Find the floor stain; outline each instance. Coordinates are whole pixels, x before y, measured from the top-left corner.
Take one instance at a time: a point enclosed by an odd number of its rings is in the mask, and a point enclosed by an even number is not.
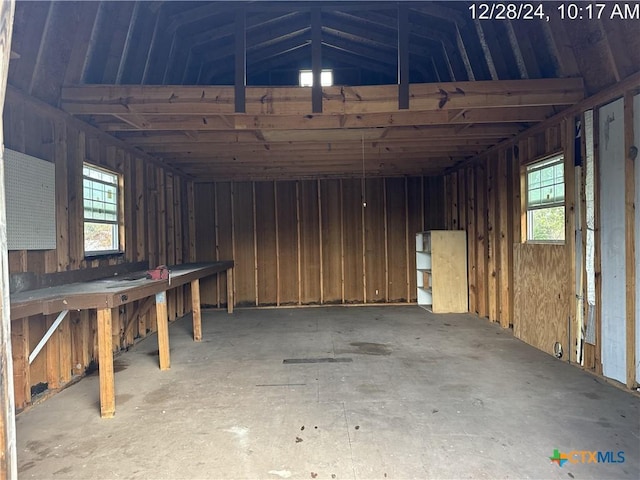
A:
[[[125,370],[128,368],[129,364],[119,359],[116,359],[113,363],[113,368],[115,373]]]
[[[596,400],[602,398],[597,393],[591,392],[584,392],[583,395],[588,398],[591,399]]]
[[[68,466],[54,472],[53,471],[53,475],[59,475],[69,473],[72,471],[72,467],[70,466]]]
[[[378,343],[362,342],[353,342],[349,345],[359,348],[357,353],[369,355],[390,355],[392,351],[388,345]]]
[[[36,466],[36,462],[33,461],[27,462],[26,463],[18,467],[19,472],[23,472],[32,468],[35,466]]]
[[[119,394],[121,395],[116,395],[116,405],[122,405],[126,403],[133,398],[133,395],[129,394]]]

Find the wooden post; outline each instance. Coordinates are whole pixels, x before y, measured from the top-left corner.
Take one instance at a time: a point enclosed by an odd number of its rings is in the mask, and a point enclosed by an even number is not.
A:
[[[113,363],[112,340],[112,310],[108,308],[97,310],[98,349],[99,363],[100,397],[101,418],[110,418],[114,416],[115,412],[115,385]]]
[[[0,3],[0,227],[0,283],[0,441],[0,478],[17,479],[15,415],[11,337],[10,302],[9,291],[8,258],[6,228],[6,210],[4,184],[4,148],[2,116],[9,66],[13,20],[15,4],[14,0],[10,0]]]
[[[160,370],[168,370],[170,366],[169,336],[168,327],[168,319],[166,293],[164,291],[156,294],[156,302],[157,322],[158,336],[159,362]]]
[[[202,341],[201,311],[200,298],[200,284],[199,279],[196,279],[191,282],[192,315],[193,321],[193,331],[194,341]]]
[[[227,269],[227,310],[229,314],[233,313],[234,305],[234,300],[233,277],[233,267]]]

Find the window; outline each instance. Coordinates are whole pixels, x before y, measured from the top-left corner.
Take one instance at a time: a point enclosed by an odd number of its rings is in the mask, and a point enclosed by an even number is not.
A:
[[[311,70],[300,70],[299,82],[301,87],[309,87],[313,86],[313,74]],[[333,75],[332,70],[328,69],[321,70],[321,86],[333,86]]]
[[[527,196],[526,201],[527,217],[527,240],[532,241],[562,242],[565,238],[564,173],[563,155],[558,155],[529,165],[526,170],[526,184]]]
[[[120,251],[119,234],[119,183],[120,177],[117,173],[84,163],[83,169],[84,244],[85,255],[113,253]]]

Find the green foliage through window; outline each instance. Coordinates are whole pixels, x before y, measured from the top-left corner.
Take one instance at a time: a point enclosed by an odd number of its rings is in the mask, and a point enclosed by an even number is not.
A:
[[[560,155],[533,164],[527,167],[526,177],[527,191],[527,237],[529,241],[564,241],[565,235],[565,201],[564,158]]]

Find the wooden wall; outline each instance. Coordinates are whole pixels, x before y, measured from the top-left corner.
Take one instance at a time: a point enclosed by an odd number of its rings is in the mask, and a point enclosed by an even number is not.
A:
[[[596,296],[595,344],[583,343],[587,315],[585,269],[586,241],[576,243],[576,236],[586,238],[586,220],[585,195],[585,169],[574,165],[586,156],[585,134],[577,137],[576,124],[584,125],[584,112],[594,110],[596,119],[598,107],[624,97],[625,124],[625,152],[631,152],[640,140],[634,137],[633,95],[640,93],[640,76],[636,74],[618,84],[591,97],[507,142],[491,149],[459,168],[445,175],[445,225],[451,229],[465,229],[468,233],[469,310],[506,328],[513,327],[516,336],[548,353],[553,353],[553,343],[560,342],[564,350],[563,360],[579,361],[587,369],[602,374],[601,351],[601,317],[609,313],[601,311],[601,268],[600,261],[601,237],[609,233],[601,231],[597,214],[595,230]],[[564,153],[565,159],[565,241],[562,245],[527,244],[524,217],[524,169],[527,164],[557,153]],[[619,187],[624,191],[625,204],[626,272],[627,387],[631,388],[638,383],[634,369],[637,356],[634,343],[636,322],[634,298],[630,293],[635,286],[635,265],[637,254],[634,250],[635,232],[633,226],[635,184],[633,171],[638,167],[630,157],[625,162],[625,183]],[[597,123],[594,119],[595,128],[596,212],[599,204],[597,174],[599,168]]]
[[[179,176],[152,163],[150,158],[127,147],[101,132],[45,104],[10,89],[7,95],[4,117],[6,147],[56,163],[56,201],[57,249],[47,251],[9,251],[9,273],[30,272],[40,274],[104,266],[128,262],[148,261],[151,265],[183,263],[193,259],[193,218],[189,210],[189,196],[193,194],[193,185]],[[17,408],[23,408],[30,400],[30,386],[46,382],[49,389],[55,389],[70,381],[73,376],[82,374],[96,355],[96,325],[95,312],[82,311],[70,313],[32,364],[28,366],[28,356],[56,315],[12,320],[12,340],[14,356],[14,378]],[[125,254],[90,260],[84,258],[82,224],[82,164],[84,160],[121,172],[124,180],[124,210]],[[138,338],[156,330],[154,303],[142,301],[132,303],[121,309],[119,318],[114,319],[114,349],[126,348]],[[169,319],[175,319],[190,309],[190,301],[180,287],[168,292]]]
[[[415,233],[427,229],[444,228],[443,204],[444,186],[442,178],[430,177],[398,178],[344,179],[262,182],[195,183],[196,257],[198,261],[235,258],[234,289],[238,306],[413,302],[416,298],[415,249]],[[220,306],[226,303],[226,280],[210,279],[202,282],[202,304]]]

